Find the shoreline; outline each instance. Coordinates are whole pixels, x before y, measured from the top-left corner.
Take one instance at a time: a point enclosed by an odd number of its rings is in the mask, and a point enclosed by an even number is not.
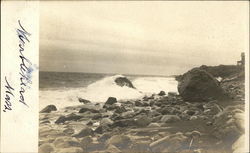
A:
[[[242,147],[237,145],[244,135],[244,118],[243,118],[245,102],[244,95],[244,79],[234,79],[220,83],[220,87],[227,93],[228,99],[218,100],[210,97],[206,98],[212,100],[191,101],[183,100],[191,97],[185,97],[182,92],[178,95],[171,92],[167,95],[163,92],[149,96],[146,96],[141,99],[133,100],[117,101],[115,97],[110,97],[104,104],[104,106],[87,102],[78,106],[70,106],[58,111],[56,107],[50,107],[48,112],[39,113],[40,126],[39,127],[39,153],[50,152],[78,152],[102,153],[106,152],[117,153],[115,152],[134,153],[173,152],[190,153],[199,153],[203,152],[224,153],[239,151]],[[189,71],[188,75],[182,75],[185,77],[197,74]],[[193,93],[186,89],[182,89],[186,92]],[[203,71],[202,69],[201,75],[207,75]],[[181,84],[186,84],[184,77],[184,82]],[[235,73],[234,75],[240,76]]]

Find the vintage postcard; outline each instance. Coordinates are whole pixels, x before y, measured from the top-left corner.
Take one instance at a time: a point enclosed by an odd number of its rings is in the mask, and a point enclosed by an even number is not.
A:
[[[1,1],[1,135],[0,152],[7,153],[14,153],[19,152],[26,153],[245,153],[249,152],[249,1],[244,1]]]

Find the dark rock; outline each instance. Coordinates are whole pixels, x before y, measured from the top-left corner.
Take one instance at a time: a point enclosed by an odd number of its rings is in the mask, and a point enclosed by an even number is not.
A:
[[[90,120],[86,125],[88,125],[92,126],[93,125],[93,121]]]
[[[144,101],[142,105],[144,107],[150,106],[150,103],[148,101]]]
[[[160,107],[164,104],[160,101],[157,101],[153,104],[159,107]]]
[[[120,114],[116,113],[112,113],[114,114],[110,117],[113,121],[123,119]]]
[[[136,102],[135,100],[135,106],[136,106],[140,107],[144,105],[143,104],[142,102],[137,100]]]
[[[66,116],[61,116],[54,122],[57,124],[63,123],[67,121],[76,121],[84,117],[82,116],[80,116],[73,113],[70,114]]]
[[[163,115],[175,115],[180,113],[181,112],[174,107],[170,106],[166,106],[164,107],[156,110],[159,112]]]
[[[113,105],[105,104],[104,103],[103,108],[110,111],[113,110],[117,109],[119,106]]]
[[[135,123],[134,119],[123,119],[115,121],[114,120],[114,124],[113,122],[112,127],[123,127],[134,126],[135,124]]]
[[[84,103],[84,104],[91,103],[90,101],[82,98],[78,98],[79,102]]]
[[[87,127],[84,128],[78,133],[72,136],[78,138],[79,138],[87,136],[88,136],[92,135],[91,136],[95,133],[94,132],[91,128]]]
[[[185,113],[191,116],[195,114],[195,111],[191,110],[186,110]]]
[[[159,91],[161,92],[157,95],[162,96],[166,95],[165,91]]]
[[[112,116],[113,114],[113,112],[103,112],[101,113],[103,118],[108,118]]]
[[[150,101],[149,104],[151,106],[153,106],[155,103],[155,101]]]
[[[114,113],[116,113],[120,114],[127,111],[125,107],[123,106],[117,106],[115,109]]]
[[[79,111],[79,113],[84,113],[88,111],[94,113],[99,113],[100,111],[97,107],[90,105],[86,105],[82,106],[82,107]]]
[[[224,99],[226,98],[224,90],[220,87],[219,82],[210,74],[203,70],[197,69],[191,69],[193,70],[189,71],[182,76],[182,80],[179,82],[178,86],[178,90],[181,97],[185,100],[191,102],[204,101],[208,101],[211,99]]]
[[[244,73],[244,69],[243,69],[236,65],[225,65],[213,66],[209,66],[203,65],[199,67],[201,70],[205,70],[207,72],[211,74],[215,77],[220,77],[224,78],[232,76],[236,76],[240,74],[243,70]]]
[[[117,103],[117,99],[114,97],[109,97],[105,103],[105,105],[109,104],[107,105],[114,105],[112,104]]]
[[[73,113],[72,113],[66,116],[66,118],[67,121],[76,121],[82,118],[83,118],[83,116],[77,115]]]
[[[41,113],[50,113],[52,111],[57,111],[57,109],[55,105],[49,105],[47,106],[43,109],[39,112]]]
[[[57,124],[63,123],[67,120],[65,116],[61,116],[54,122]]]
[[[196,107],[202,110],[203,112],[204,110],[203,104],[197,104]]]
[[[110,130],[110,127],[107,125],[101,125],[97,127],[94,132],[100,134],[102,134]]]
[[[148,96],[144,96],[143,99],[145,101],[147,101],[155,98],[154,97],[153,95],[149,97]]]
[[[101,118],[102,118],[102,114],[98,113],[99,114],[95,114],[92,118],[92,120],[97,120]]]
[[[125,77],[119,77],[115,79],[115,83],[120,86],[122,86],[120,87],[126,86],[130,88],[135,88],[131,82],[130,80]]]

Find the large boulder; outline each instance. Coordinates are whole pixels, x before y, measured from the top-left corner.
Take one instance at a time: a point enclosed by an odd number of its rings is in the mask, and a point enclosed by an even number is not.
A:
[[[130,80],[125,77],[118,77],[115,79],[115,83],[120,86],[122,86],[120,87],[126,86],[130,88],[135,88],[133,85]]]
[[[41,113],[49,113],[53,111],[57,111],[57,109],[55,105],[49,105],[47,106],[43,109],[39,112]]]
[[[219,83],[212,75],[207,72],[203,70],[197,69],[193,69],[189,71],[182,76],[181,79],[178,84],[178,90],[180,95],[184,100],[192,102],[203,101],[208,101],[212,99],[222,99],[226,97],[225,94],[224,90],[220,87]]]

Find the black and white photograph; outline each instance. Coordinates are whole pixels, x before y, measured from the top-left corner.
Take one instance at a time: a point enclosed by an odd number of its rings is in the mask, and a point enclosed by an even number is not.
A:
[[[245,106],[247,102],[245,95],[245,73],[247,57],[249,50],[249,1],[39,1],[39,128],[38,149],[39,153],[244,153],[246,149],[246,128]]]

